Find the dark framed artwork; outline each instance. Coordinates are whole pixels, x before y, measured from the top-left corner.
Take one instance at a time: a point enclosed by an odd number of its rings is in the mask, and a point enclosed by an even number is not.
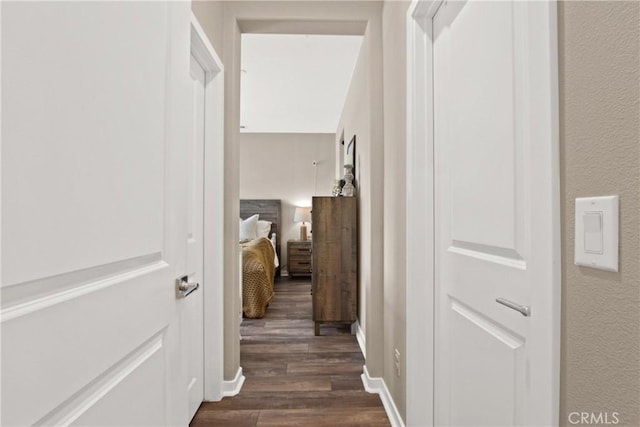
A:
[[[356,135],[354,135],[348,144],[345,145],[344,165],[350,165],[353,167],[354,175],[355,177],[356,155]]]

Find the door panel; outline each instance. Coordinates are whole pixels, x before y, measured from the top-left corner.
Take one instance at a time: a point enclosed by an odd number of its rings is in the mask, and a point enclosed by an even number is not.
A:
[[[161,405],[167,406],[165,393],[166,385],[160,382],[156,387],[149,387],[148,381],[150,377],[154,377],[157,372],[165,369],[165,355],[164,339],[162,335],[157,335],[119,363],[119,368],[116,375],[111,375],[96,382],[96,392],[91,395],[82,395],[73,400],[71,407],[82,408],[71,412],[71,416],[79,416],[75,419],[63,418],[54,424],[63,425],[67,424],[81,426],[94,425],[98,419],[101,426],[146,425],[163,425],[166,421],[166,413],[160,412],[150,412],[148,408],[157,408]],[[132,404],[131,396],[137,396],[136,401]],[[141,395],[140,390],[147,390]]]
[[[146,267],[146,274],[139,270],[129,275],[128,279],[113,277],[103,281],[104,288],[100,289],[101,283],[95,282],[88,285],[89,289],[73,289],[66,295],[55,295],[49,306],[36,301],[27,303],[20,308],[3,310],[2,334],[3,338],[2,356],[3,418],[9,426],[12,420],[26,420],[15,424],[21,425],[35,423],[40,419],[31,417],[37,414],[44,416],[43,423],[51,416],[62,416],[56,409],[67,397],[79,392],[90,395],[98,392],[95,381],[99,376],[114,377],[122,374],[118,363],[153,335],[162,333],[167,325],[167,312],[172,306],[174,297],[170,288],[161,289],[156,285],[167,279],[168,268],[164,262]],[[140,314],[140,307],[146,307],[145,313]],[[164,382],[163,370],[161,378],[160,384]]]
[[[149,408],[155,408],[166,404],[163,388],[164,384],[159,384],[155,387],[149,387],[148,378],[152,377],[157,372],[165,369],[163,352],[158,351],[152,355],[133,371],[127,373],[118,384],[87,410],[82,416],[72,423],[72,425],[79,426],[95,425],[95,420],[100,420],[100,426],[111,426],[118,427],[128,425],[146,425],[157,426],[166,425],[165,413],[149,411]],[[132,405],[131,396],[139,394],[143,389],[148,391],[138,397],[137,401]],[[127,407],[127,411],[122,411],[122,407]]]
[[[184,139],[188,116],[180,92],[188,82],[188,33],[190,12],[188,4],[107,2],[47,3],[2,3],[3,96],[2,217],[2,425],[60,424],[99,425],[167,424],[186,421],[180,406],[186,395],[180,396],[173,386],[179,335],[172,332],[176,319],[175,278],[184,273],[187,245],[176,237],[186,235],[185,183],[184,150],[173,141]]]
[[[462,243],[484,245],[482,252],[490,248],[501,249],[514,249],[516,228],[515,173],[513,160],[515,153],[513,110],[513,58],[511,5],[506,1],[504,7],[491,7],[491,12],[487,13],[488,5],[478,2],[447,4],[446,9],[461,7],[453,22],[453,28],[449,31],[448,64],[452,84],[448,85],[447,101],[453,107],[447,147],[457,160],[452,164],[451,177],[452,238]],[[477,108],[484,105],[490,108]]]
[[[526,15],[527,4],[516,2],[443,2],[433,20],[435,205],[436,363],[435,415],[437,425],[509,426],[527,424],[528,410],[525,404],[531,392],[528,376],[533,353],[530,344],[530,319],[496,302],[496,298],[504,298],[530,307],[533,278],[552,266],[541,266],[536,272],[529,267],[531,250],[544,250],[544,239],[538,239],[536,233],[544,229],[546,219],[532,218],[531,188],[536,186],[535,165],[530,155],[531,143],[527,132],[530,128],[528,73],[525,60],[529,31]]]
[[[452,299],[449,319],[450,329],[449,333],[456,337],[452,341],[450,353],[451,359],[451,425],[499,425],[510,426],[517,425],[517,421],[514,417],[518,410],[516,399],[519,393],[520,382],[524,371],[523,344],[522,338],[502,326],[493,322],[485,316],[459,302]],[[473,354],[477,354],[479,358],[469,358]]]
[[[164,218],[163,195],[164,159],[163,141],[166,102],[167,20],[167,5],[131,4],[125,14],[115,3],[80,4],[70,7],[45,2],[37,5],[3,4],[3,57],[7,59],[3,71],[3,122],[9,124],[3,131],[3,181],[4,221],[3,235],[11,244],[11,250],[3,253],[3,287],[162,252]],[[122,30],[113,35],[115,22]],[[139,30],[132,38],[129,34],[135,27]],[[109,33],[114,40],[104,42]]]
[[[514,30],[513,4],[508,2],[501,3],[473,2],[449,2],[444,7],[452,19],[450,28],[439,30],[439,47],[447,43],[446,52],[437,51],[447,64],[438,64],[449,72],[447,88],[447,104],[441,114],[451,114],[450,121],[442,131],[449,141],[445,148],[456,160],[450,165],[451,219],[451,233],[455,248],[517,259],[523,257],[518,252],[518,243],[522,238],[523,225],[522,186],[522,170],[519,158],[522,154],[522,142],[516,133],[515,106],[514,69],[515,63],[513,35]],[[447,19],[439,12],[438,20]]]

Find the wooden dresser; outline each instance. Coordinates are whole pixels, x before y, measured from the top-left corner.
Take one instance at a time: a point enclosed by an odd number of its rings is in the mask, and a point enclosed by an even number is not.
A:
[[[313,319],[315,323],[315,335],[319,335],[321,323],[354,323],[357,315],[358,289],[357,207],[357,199],[353,197],[314,197],[312,206],[313,244],[312,256],[313,260],[312,283]]]
[[[311,240],[289,240],[287,243],[288,271],[290,277],[297,276],[310,276],[312,271],[311,267],[312,257],[311,259],[312,247]]]

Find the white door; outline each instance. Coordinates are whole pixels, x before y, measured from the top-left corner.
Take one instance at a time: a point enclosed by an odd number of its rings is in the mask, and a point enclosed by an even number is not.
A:
[[[188,282],[203,284],[203,257],[204,253],[203,240],[203,188],[205,105],[205,71],[195,58],[191,55],[191,65],[193,116],[193,135],[189,149],[188,189],[188,232],[187,236],[188,254],[187,260]],[[193,417],[203,399],[204,389],[204,370],[203,289],[199,287],[185,297],[181,307],[185,355],[188,366],[187,387],[189,399],[188,408],[189,418]]]
[[[547,292],[553,283],[554,269],[553,221],[556,203],[552,179],[554,167],[553,136],[548,131],[550,118],[548,98],[538,95],[551,70],[542,70],[535,61],[537,5],[532,2],[449,1],[443,3],[433,19],[435,206],[435,284],[436,288],[435,349],[435,425],[480,426],[551,425],[558,421],[549,417],[554,398],[552,352],[554,347],[553,302]]]
[[[189,136],[189,3],[173,2],[2,2],[2,425],[181,425],[187,424],[186,393],[180,385],[184,377],[179,356],[180,338],[176,299],[176,278],[186,274],[186,150],[183,143]]]

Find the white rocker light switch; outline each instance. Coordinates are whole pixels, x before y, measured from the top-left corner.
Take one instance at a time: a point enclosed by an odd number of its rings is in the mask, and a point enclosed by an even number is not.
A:
[[[575,264],[614,272],[618,271],[618,225],[619,200],[618,196],[603,196],[605,197],[577,198],[575,206]]]
[[[583,216],[584,226],[584,251],[590,253],[603,254],[603,234],[602,223],[603,211],[595,212],[585,212]]]

